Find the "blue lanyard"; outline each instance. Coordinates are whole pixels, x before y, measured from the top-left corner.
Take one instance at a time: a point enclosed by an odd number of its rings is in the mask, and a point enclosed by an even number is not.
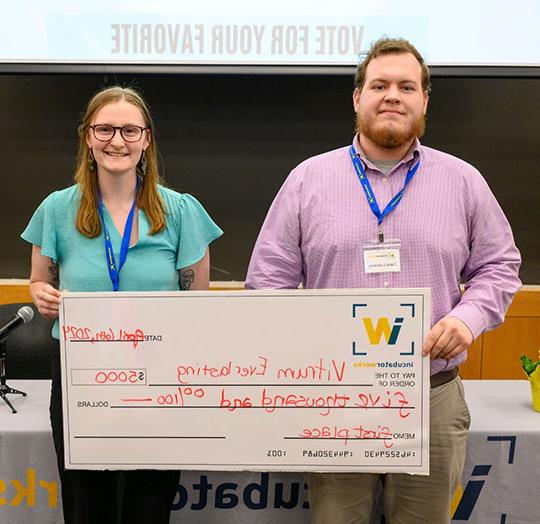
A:
[[[121,244],[120,255],[120,262],[119,267],[117,267],[110,235],[104,219],[102,198],[100,193],[98,193],[98,210],[101,220],[103,229],[105,250],[108,270],[113,287],[113,291],[118,291],[119,287],[119,274],[124,264],[127,257],[132,229],[137,191],[138,193],[139,181],[137,177],[137,182],[134,200],[130,211],[127,218]]]
[[[406,176],[403,188],[392,198],[382,212],[381,212],[375,196],[373,192],[363,166],[357,154],[353,145],[351,145],[349,150],[352,162],[367,199],[370,209],[377,218],[379,227],[380,228],[384,217],[394,210],[400,202],[408,185],[416,172],[420,164],[420,161],[410,168]],[[381,229],[379,229],[379,239],[381,243],[383,240]]]

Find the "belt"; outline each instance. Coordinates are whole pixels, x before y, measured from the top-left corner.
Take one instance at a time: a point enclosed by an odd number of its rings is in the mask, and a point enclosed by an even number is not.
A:
[[[435,374],[430,377],[431,385],[431,389],[445,384],[453,380],[459,375],[459,370],[456,366],[455,368],[448,370],[442,371]]]

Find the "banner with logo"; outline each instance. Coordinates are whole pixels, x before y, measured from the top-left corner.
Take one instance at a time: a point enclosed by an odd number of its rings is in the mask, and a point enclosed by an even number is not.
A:
[[[429,328],[430,298],[428,289],[371,290],[313,290],[139,293],[65,293],[61,309],[62,378],[64,397],[66,467],[76,469],[163,469],[282,471],[352,471],[429,473],[429,359],[421,357],[422,342]]]
[[[463,382],[472,420],[471,430],[468,437],[465,467],[461,483],[454,497],[450,514],[454,524],[493,524],[536,523],[540,514],[540,501],[535,480],[540,469],[540,455],[536,452],[540,434],[539,415],[530,406],[530,390],[528,381],[475,380]],[[7,406],[0,405],[0,522],[12,524],[62,524],[60,488],[48,414],[50,380],[10,381],[10,386],[27,392],[27,397],[12,396],[19,413],[13,415]],[[172,509],[171,524],[246,524],[255,522],[262,524],[309,524],[309,489],[301,473],[230,471],[182,471]],[[380,515],[373,518],[371,524],[383,524]]]

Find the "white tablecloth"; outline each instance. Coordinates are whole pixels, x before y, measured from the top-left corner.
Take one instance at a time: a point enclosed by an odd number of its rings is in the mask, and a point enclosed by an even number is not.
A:
[[[540,524],[540,496],[537,481],[540,477],[540,414],[531,409],[528,381],[465,381],[465,390],[472,417],[466,464],[461,487],[455,501],[453,523],[490,524]],[[59,488],[48,415],[50,381],[11,381],[10,386],[27,391],[28,397],[10,396],[19,412],[14,415],[1,401],[0,406],[0,524],[61,524]],[[176,524],[246,523],[275,524],[308,524],[307,493],[302,476],[298,474],[183,472],[171,523]]]

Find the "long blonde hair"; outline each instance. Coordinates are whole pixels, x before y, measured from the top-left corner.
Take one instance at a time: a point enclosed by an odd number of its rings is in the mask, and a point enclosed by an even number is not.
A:
[[[158,191],[157,185],[161,182],[158,169],[157,149],[154,138],[154,129],[152,119],[147,105],[140,94],[133,89],[114,86],[102,90],[93,96],[86,108],[81,124],[78,129],[79,139],[79,145],[76,168],[74,178],[80,189],[81,198],[76,220],[76,227],[81,234],[91,238],[97,237],[102,231],[98,211],[98,194],[97,167],[90,149],[86,141],[87,134],[95,114],[105,105],[123,100],[137,107],[142,113],[146,127],[150,128],[149,145],[145,151],[146,163],[145,174],[141,168],[141,161],[137,167],[137,174],[140,178],[139,188],[136,198],[136,204],[138,208],[144,211],[151,227],[150,234],[155,234],[163,230],[165,226],[165,212],[163,203]]]

